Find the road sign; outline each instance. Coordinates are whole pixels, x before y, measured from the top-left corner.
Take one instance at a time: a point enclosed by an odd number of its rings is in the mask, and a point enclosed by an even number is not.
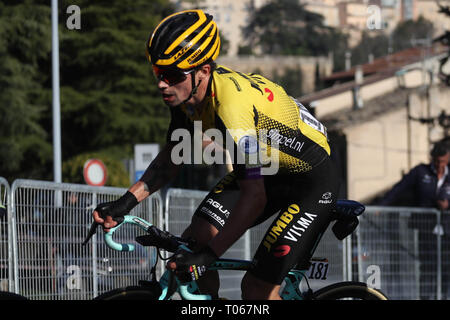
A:
[[[104,186],[106,182],[107,178],[107,171],[106,167],[102,161],[98,159],[90,159],[85,162],[83,172],[84,179],[87,184],[93,186]]]
[[[159,144],[137,144],[134,146],[135,156],[135,181],[138,181],[145,171],[150,164],[159,153]]]

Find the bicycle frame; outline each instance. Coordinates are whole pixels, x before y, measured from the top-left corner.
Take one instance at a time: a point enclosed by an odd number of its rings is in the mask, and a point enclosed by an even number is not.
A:
[[[166,270],[159,281],[162,291],[159,300],[165,300],[170,299],[174,292],[178,292],[183,299],[188,300],[211,300],[211,295],[196,294],[198,287],[195,281],[187,283],[181,283],[170,271]],[[146,231],[153,225],[142,218],[130,215],[126,215],[123,222],[114,228],[111,228],[109,232],[105,234],[105,243],[111,248],[118,251],[133,251],[135,246],[131,244],[122,244],[118,243],[113,240],[113,234],[122,226],[127,223],[133,224]],[[303,300],[304,296],[299,289],[300,283],[305,276],[304,274],[308,270],[300,270],[292,269],[284,280],[285,284],[281,294],[281,298],[287,300]],[[247,260],[227,259],[219,259],[209,267],[209,270],[229,270],[248,271],[252,266],[252,262]],[[176,290],[168,295],[172,280],[176,280]],[[191,249],[183,246],[187,250]]]
[[[183,300],[210,300],[212,299],[210,295],[196,294],[195,292],[199,289],[195,280],[188,283],[182,283],[173,275],[173,279],[177,282],[175,291],[168,297],[168,294],[171,272],[166,270],[158,283],[161,285],[162,293],[158,300],[165,300],[170,299],[174,292],[178,292]],[[303,300],[305,295],[299,290],[300,283],[305,276],[304,273],[308,270],[299,270],[293,269],[284,280],[285,285],[280,295],[283,300]],[[210,270],[233,270],[244,271],[249,270],[252,266],[252,262],[246,260],[224,259],[219,259],[208,268]]]

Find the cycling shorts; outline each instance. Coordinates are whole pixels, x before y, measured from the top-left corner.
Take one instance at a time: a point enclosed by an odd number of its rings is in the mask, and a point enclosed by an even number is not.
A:
[[[258,217],[253,227],[271,218],[272,222],[261,240],[253,259],[254,268],[250,270],[251,274],[258,278],[267,282],[279,285],[294,266],[301,261],[309,260],[320,238],[327,228],[332,218],[332,210],[335,206],[339,185],[336,169],[333,163],[327,159],[309,172],[297,175],[286,175],[263,176],[265,187],[267,202],[262,214]],[[205,219],[220,231],[226,222],[239,197],[239,186],[235,174],[231,172],[221,179],[200,204],[194,215]]]

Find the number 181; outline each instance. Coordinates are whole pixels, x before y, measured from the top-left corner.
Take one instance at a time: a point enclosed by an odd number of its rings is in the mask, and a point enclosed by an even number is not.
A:
[[[312,262],[310,267],[310,271],[309,278],[312,279],[322,280],[326,280],[328,269],[329,264],[328,263],[318,262]]]

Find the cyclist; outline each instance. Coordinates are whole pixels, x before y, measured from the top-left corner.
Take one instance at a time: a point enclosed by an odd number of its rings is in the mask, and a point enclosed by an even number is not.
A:
[[[331,221],[331,210],[335,205],[338,188],[336,169],[330,159],[331,152],[325,128],[298,102],[286,94],[282,87],[259,75],[242,73],[214,64],[220,50],[220,40],[217,26],[211,15],[199,10],[186,10],[166,17],[154,30],[147,44],[147,54],[157,80],[157,84],[165,104],[169,106],[171,115],[166,144],[138,182],[131,186],[119,200],[99,205],[93,213],[95,221],[103,225],[105,231],[114,226],[135,206],[174,177],[180,167],[172,161],[172,151],[177,142],[172,141],[172,134],[176,129],[183,128],[195,133],[195,121],[201,121],[202,130],[206,135],[209,129],[216,129],[226,138],[214,140],[232,154],[233,171],[225,176],[206,197],[194,213],[191,223],[182,236],[191,237],[198,242],[193,254],[183,250],[178,251],[167,265],[182,279],[197,279],[201,291],[217,297],[219,281],[217,272],[208,271],[206,267],[221,255],[251,227],[272,217],[273,221],[262,241],[253,259],[254,268],[245,274],[241,285],[243,299],[280,299],[278,292],[282,281],[291,268],[300,260],[309,258],[316,243]],[[279,169],[275,172],[263,171],[274,164],[252,156],[264,149]],[[229,137],[232,142],[231,146],[225,143]]]

